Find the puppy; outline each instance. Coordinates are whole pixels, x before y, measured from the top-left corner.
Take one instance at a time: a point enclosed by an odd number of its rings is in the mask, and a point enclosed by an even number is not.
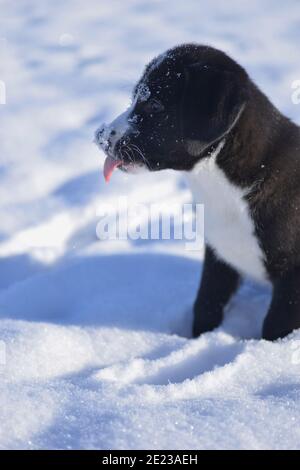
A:
[[[107,181],[116,167],[124,171],[132,171],[142,166],[151,171],[170,169],[184,172],[187,176],[196,202],[205,204],[205,231],[206,247],[202,279],[194,306],[193,337],[218,327],[222,321],[225,306],[238,287],[242,278],[246,276],[271,282],[273,287],[272,300],[264,322],[262,334],[263,338],[273,340],[285,336],[300,326],[300,128],[279,112],[256,86],[242,67],[224,53],[214,48],[188,43],[169,50],[152,61],[135,87],[131,107],[108,126],[103,126],[96,131],[96,142],[107,155],[103,171]]]

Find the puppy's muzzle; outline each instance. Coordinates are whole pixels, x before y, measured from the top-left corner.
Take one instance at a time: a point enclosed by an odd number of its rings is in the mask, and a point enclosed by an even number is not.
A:
[[[116,130],[110,127],[103,124],[100,128],[96,130],[95,135],[95,142],[100,148],[106,152],[107,152],[112,149],[113,145],[115,144],[114,139],[116,135]]]

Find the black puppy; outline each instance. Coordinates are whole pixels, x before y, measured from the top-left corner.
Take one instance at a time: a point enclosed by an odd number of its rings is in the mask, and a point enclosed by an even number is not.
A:
[[[196,202],[205,203],[205,225],[206,251],[202,280],[194,307],[193,335],[197,336],[220,325],[225,307],[244,275],[269,281],[273,284],[273,296],[263,327],[263,337],[272,340],[283,337],[300,326],[300,128],[280,113],[250,79],[245,70],[225,54],[210,47],[189,44],[173,48],[150,62],[134,90],[132,106],[109,126],[102,126],[96,133],[96,142],[107,154],[104,170],[107,181],[116,166],[127,172],[139,165],[154,171],[169,168],[187,173]]]

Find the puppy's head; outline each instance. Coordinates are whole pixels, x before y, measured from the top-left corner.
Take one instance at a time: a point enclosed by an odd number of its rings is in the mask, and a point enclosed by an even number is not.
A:
[[[109,125],[103,125],[96,132],[96,142],[107,155],[104,171],[107,180],[115,167],[128,171],[132,171],[141,166],[153,171],[164,169],[189,170],[202,158],[207,155],[207,149],[219,141],[234,128],[246,104],[248,97],[248,77],[244,69],[222,52],[206,46],[189,44],[174,48],[154,59],[146,68],[144,74],[134,89],[130,108],[122,114]]]

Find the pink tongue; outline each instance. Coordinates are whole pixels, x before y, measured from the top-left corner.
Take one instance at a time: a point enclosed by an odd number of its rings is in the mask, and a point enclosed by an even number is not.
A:
[[[106,182],[110,182],[109,181],[114,170],[117,167],[121,164],[121,160],[117,160],[109,156],[107,156],[105,161],[103,171],[104,177]]]

